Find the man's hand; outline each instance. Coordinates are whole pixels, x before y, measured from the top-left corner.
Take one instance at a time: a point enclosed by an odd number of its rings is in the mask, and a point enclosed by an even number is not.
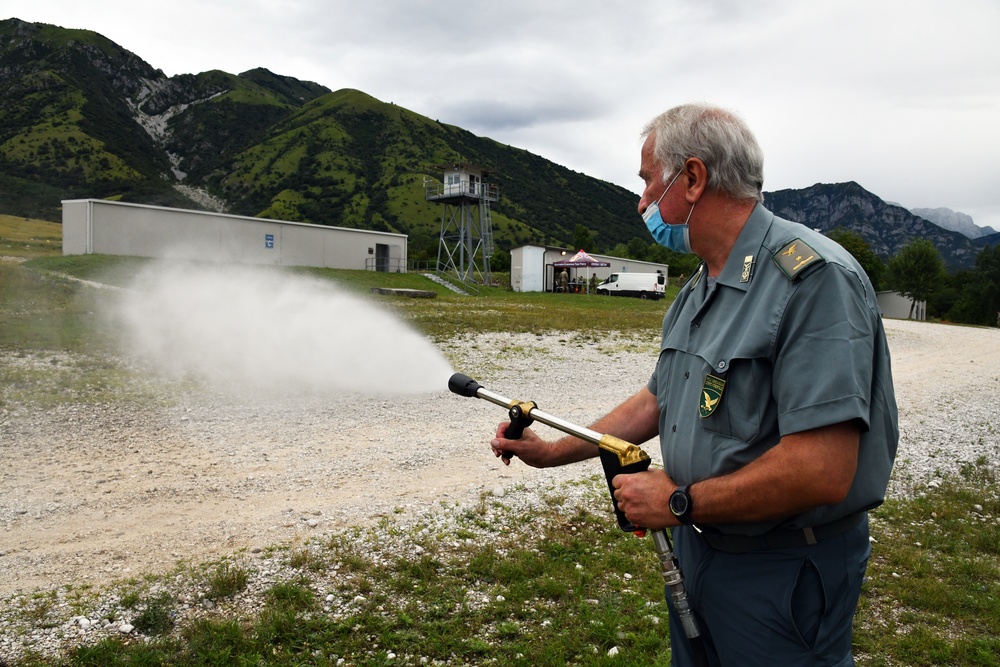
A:
[[[680,525],[669,509],[668,502],[671,494],[678,487],[661,468],[638,473],[617,475],[611,482],[615,490],[614,494],[619,508],[634,525],[653,530]]]
[[[510,421],[499,423],[496,436],[490,443],[494,455],[502,458],[506,466],[510,464],[511,456],[517,456],[527,465],[538,468],[553,467],[581,461],[597,456],[599,450],[595,446],[577,438],[570,436],[551,442],[542,439],[529,428],[524,429],[522,437],[516,440],[508,439],[504,437]]]
[[[541,439],[529,428],[524,429],[522,437],[516,440],[510,440],[505,438],[506,429],[510,424],[509,420],[498,424],[496,437],[489,443],[496,457],[501,457],[505,465],[510,465],[511,457],[516,456],[529,466],[541,468],[553,465],[547,461],[551,444]]]

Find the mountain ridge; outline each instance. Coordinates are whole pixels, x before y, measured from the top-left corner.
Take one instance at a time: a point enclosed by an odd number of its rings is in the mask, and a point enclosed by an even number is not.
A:
[[[976,244],[961,233],[945,229],[926,219],[915,215],[902,206],[887,203],[852,180],[842,184],[818,184],[799,190],[783,190],[765,193],[765,205],[777,215],[806,224],[826,233],[839,229],[855,232],[867,241],[874,253],[885,259],[893,256],[914,237],[928,239],[938,248],[947,267],[951,270],[972,267],[979,249]]]
[[[909,209],[913,214],[926,219],[945,229],[959,232],[973,240],[998,233],[994,228],[988,226],[984,227],[977,226],[972,217],[967,214],[959,212],[943,207],[936,208],[915,208]]]
[[[638,196],[625,188],[580,173],[531,153],[435,120],[354,89],[332,90],[258,67],[235,75],[218,70],[170,76],[96,32],[6,19],[0,23],[0,211],[57,220],[60,200],[72,198],[112,198],[146,204],[203,208],[184,193],[207,192],[233,213],[331,225],[398,231],[410,235],[411,257],[434,256],[440,223],[440,206],[424,200],[423,180],[438,177],[432,166],[458,160],[494,168],[502,196],[492,210],[496,246],[505,250],[524,243],[570,245],[580,223],[604,250],[640,238],[649,243],[636,212]],[[853,182],[765,193],[766,203],[776,214],[828,231],[840,227],[859,232],[885,260],[916,235],[932,239],[951,269],[971,266],[977,244],[879,198]]]

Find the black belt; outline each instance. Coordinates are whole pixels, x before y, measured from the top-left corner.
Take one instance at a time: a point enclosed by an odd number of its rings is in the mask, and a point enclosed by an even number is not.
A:
[[[813,545],[831,537],[844,533],[857,525],[865,513],[858,512],[819,526],[796,529],[778,528],[757,536],[751,536],[724,534],[711,527],[699,527],[701,537],[714,549],[731,553],[738,553],[799,547]]]

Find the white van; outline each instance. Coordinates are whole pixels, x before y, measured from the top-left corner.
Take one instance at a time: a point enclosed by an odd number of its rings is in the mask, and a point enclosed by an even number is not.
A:
[[[638,297],[644,299],[657,299],[665,297],[665,276],[661,273],[635,273],[624,272],[620,273],[613,273],[603,282],[596,286],[597,295],[612,295]]]

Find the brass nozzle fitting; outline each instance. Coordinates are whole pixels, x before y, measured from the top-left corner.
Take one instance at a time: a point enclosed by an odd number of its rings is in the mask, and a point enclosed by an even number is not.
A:
[[[600,448],[613,453],[617,455],[620,463],[624,467],[650,458],[647,453],[638,446],[611,435],[604,434],[601,438],[598,444]]]

